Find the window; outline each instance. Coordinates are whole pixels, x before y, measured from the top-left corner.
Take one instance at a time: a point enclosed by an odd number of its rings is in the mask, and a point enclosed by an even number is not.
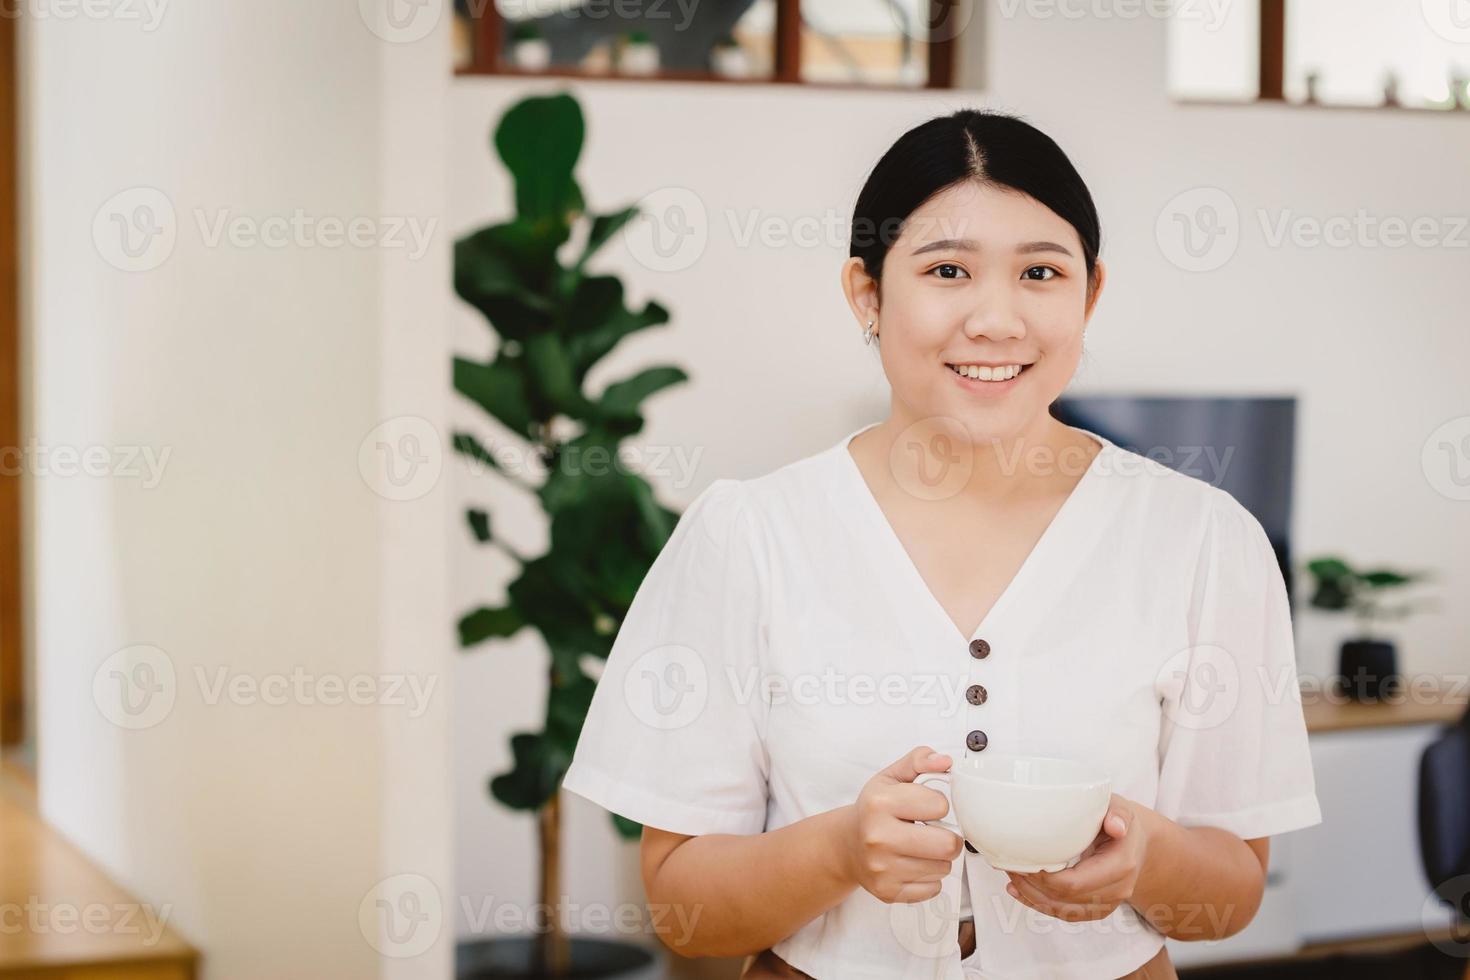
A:
[[[1261,0],[1256,4],[1233,4],[1218,12],[1209,4],[1180,4],[1169,26],[1169,82],[1171,94],[1181,99],[1215,101],[1272,101],[1333,107],[1385,107],[1433,110],[1470,109],[1470,17],[1459,14],[1459,0]]]
[[[723,3],[682,4],[663,0],[456,0],[457,70],[467,74],[532,74],[571,77],[616,77],[905,88],[948,88],[952,85],[956,39],[970,21],[974,4],[943,0],[729,0]]]

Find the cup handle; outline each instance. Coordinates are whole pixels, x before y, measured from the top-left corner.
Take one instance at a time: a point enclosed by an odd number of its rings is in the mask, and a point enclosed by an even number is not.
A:
[[[963,838],[963,833],[958,824],[957,820],[946,821],[942,819],[934,820],[917,820],[913,822],[932,826],[937,825],[954,833]],[[914,780],[915,785],[926,785],[928,781],[938,781],[950,786],[949,773],[944,772],[936,773],[921,773]],[[953,816],[953,801],[951,793],[945,793],[950,805],[950,815]]]

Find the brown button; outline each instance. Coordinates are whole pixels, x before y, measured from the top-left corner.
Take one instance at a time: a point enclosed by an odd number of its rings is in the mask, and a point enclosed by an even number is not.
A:
[[[982,659],[988,656],[991,651],[991,646],[985,639],[974,639],[969,645],[969,649],[971,656],[977,659]]]
[[[967,840],[965,840],[964,843],[965,848],[972,853],[979,853],[977,849]]]
[[[988,741],[988,736],[982,731],[977,730],[969,732],[966,742],[968,748],[972,751],[980,751],[986,748]]]
[[[977,684],[967,687],[966,696],[969,703],[973,705],[981,705],[985,703],[988,697],[988,692],[982,685]]]

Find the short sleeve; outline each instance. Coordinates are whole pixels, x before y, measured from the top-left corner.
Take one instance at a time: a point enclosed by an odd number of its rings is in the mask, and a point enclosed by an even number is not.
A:
[[[1281,569],[1260,521],[1227,492],[1214,488],[1196,567],[1188,613],[1189,645],[1174,655],[1157,678],[1162,710],[1159,782],[1155,810],[1183,826],[1214,826],[1251,840],[1321,823],[1297,673],[1290,608]]]
[[[688,835],[761,833],[766,821],[768,763],[764,745],[765,707],[761,684],[765,626],[760,550],[741,482],[723,478],[710,485],[688,506],[640,585],[619,630],[593,696],[563,787],[631,820],[660,829]]]

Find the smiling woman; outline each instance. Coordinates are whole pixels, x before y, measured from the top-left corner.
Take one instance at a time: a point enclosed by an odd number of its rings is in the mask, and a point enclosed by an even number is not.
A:
[[[626,612],[563,786],[643,824],[643,878],[652,904],[700,910],[697,926],[670,947],[687,956],[749,955],[745,978],[1173,978],[1164,939],[1219,939],[1244,929],[1262,900],[1270,836],[1321,822],[1300,702],[1278,694],[1297,687],[1284,579],[1260,523],[1229,494],[1051,417],[1048,409],[1072,380],[1104,281],[1097,213],[1082,179],[1053,140],[1016,118],[966,109],[911,129],[879,160],[858,198],[842,285],[865,340],[877,345],[891,392],[890,413],[813,455],[751,480],[716,479],[686,510]],[[1072,832],[997,857],[983,852],[986,828],[952,807],[943,774],[959,759],[1023,757],[1018,775],[1067,759],[1062,768],[1107,774],[1106,812],[1086,812],[1072,830],[1091,842],[1060,866],[1056,854],[1074,850]],[[1055,789],[1015,776],[1017,794]],[[1054,795],[1037,810],[1056,815]]]
[[[851,306],[879,343],[888,380],[921,403],[910,406],[919,417],[943,416],[966,421],[971,440],[1014,432],[1023,418],[1047,427],[1045,408],[1071,380],[1079,358],[1084,327],[1100,295],[1104,281],[1098,217],[1088,189],[1063,152],[1044,133],[1013,117],[970,111],[936,119],[911,131],[878,162],[856,203],[854,229],[892,229],[892,216],[905,216],[898,236],[854,234],[842,281]],[[958,384],[933,378],[939,368],[947,369]],[[978,401],[987,408],[983,415],[968,407]]]

